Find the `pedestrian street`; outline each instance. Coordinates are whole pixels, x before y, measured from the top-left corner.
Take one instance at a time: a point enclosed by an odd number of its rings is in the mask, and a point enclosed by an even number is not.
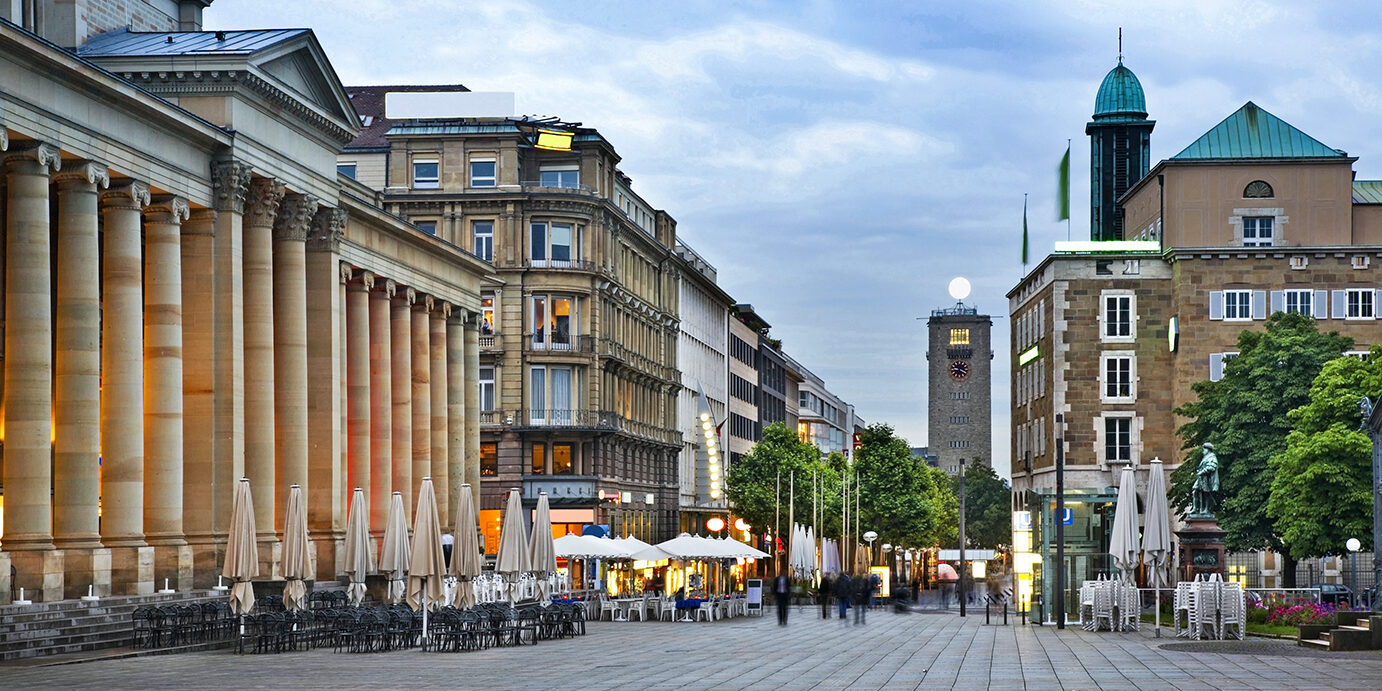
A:
[[[589,622],[589,634],[568,640],[543,641],[540,645],[453,653],[406,651],[365,654],[335,653],[328,649],[273,655],[239,655],[226,651],[147,656],[44,667],[0,666],[0,688],[340,688],[609,689],[1094,689],[1295,689],[1366,688],[1382,678],[1382,653],[1322,653],[1297,647],[1294,642],[1262,639],[1193,642],[1154,638],[1149,625],[1134,633],[1087,632],[1076,626],[1065,628],[1024,626],[1011,618],[1009,626],[985,625],[982,606],[961,619],[955,611],[898,614],[886,609],[871,610],[864,625],[821,619],[818,608],[794,607],[786,627],[779,627],[775,613],[709,622]]]

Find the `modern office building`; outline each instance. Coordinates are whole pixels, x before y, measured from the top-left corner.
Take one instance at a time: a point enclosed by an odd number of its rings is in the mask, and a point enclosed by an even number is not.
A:
[[[727,431],[721,436],[726,438],[731,467],[741,456],[748,453],[761,436],[759,401],[759,345],[761,336],[770,326],[747,304],[731,305],[729,325],[729,419],[725,426]]]
[[[366,490],[372,529],[382,531],[391,491],[402,491],[410,507],[424,475],[433,477],[441,507],[460,492],[467,472],[477,472],[478,412],[473,406],[482,278],[489,266],[383,211],[374,192],[336,174],[337,155],[359,130],[359,119],[315,36],[307,29],[202,32],[200,0],[0,3],[0,121],[3,183],[3,467],[0,471],[0,604],[22,589],[29,599],[46,602],[84,595],[146,595],[165,582],[180,592],[215,585],[224,560],[234,485],[246,477],[252,486],[262,578],[283,578],[281,539],[290,485],[305,492],[316,579],[335,580],[342,570],[342,543],[352,487]]]
[[[961,466],[979,459],[988,464],[992,463],[991,384],[992,380],[991,317],[979,313],[976,307],[957,302],[954,306],[935,309],[928,320],[928,447],[938,460],[940,468],[951,474],[958,474]]]
[[[797,431],[800,439],[812,443],[824,454],[840,452],[852,458],[852,442],[855,425],[853,407],[827,389],[824,382],[818,375],[802,368],[802,380],[799,386]]]
[[[489,550],[495,549],[504,492],[520,486],[525,503],[534,505],[540,492],[548,493],[558,533],[594,524],[654,542],[676,535],[680,490],[678,459],[684,443],[675,408],[683,377],[677,368],[679,275],[674,219],[643,201],[619,167],[620,155],[596,129],[552,119],[536,120],[493,113],[493,103],[471,100],[463,87],[361,86],[346,88],[367,127],[338,159],[362,181],[377,187],[386,208],[494,266],[483,295],[484,332],[481,337],[481,521]]]
[[[1219,378],[1242,330],[1261,330],[1271,312],[1301,312],[1319,319],[1321,328],[1352,336],[1360,350],[1382,341],[1377,312],[1379,268],[1373,260],[1382,258],[1382,182],[1354,180],[1353,157],[1322,143],[1250,101],[1131,185],[1119,199],[1126,241],[1062,243],[1008,293],[1012,332],[1012,472],[1015,509],[1030,512],[1035,550],[1042,559],[1034,569],[1035,590],[1051,603],[1051,584],[1042,567],[1051,563],[1056,438],[1065,438],[1067,505],[1073,511],[1065,531],[1072,584],[1108,571],[1108,534],[1119,475],[1123,467],[1133,467],[1141,494],[1151,458],[1161,458],[1168,473],[1180,464],[1183,452],[1173,409],[1197,399],[1192,384]],[[1145,118],[1141,88],[1111,96],[1101,88],[1096,105],[1131,101]],[[1260,556],[1265,588],[1277,586],[1277,559],[1269,554]]]
[[[680,315],[677,355],[682,381],[677,398],[677,427],[683,438],[678,462],[680,523],[682,532],[704,532],[705,521],[713,515],[729,520],[728,503],[722,493],[727,457],[722,449],[729,404],[729,315],[733,299],[718,286],[716,269],[680,239],[675,249]],[[701,412],[709,412],[717,459],[712,463],[701,417]]]

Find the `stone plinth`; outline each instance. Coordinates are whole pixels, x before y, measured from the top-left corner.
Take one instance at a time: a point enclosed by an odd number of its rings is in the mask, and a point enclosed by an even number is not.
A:
[[[112,586],[111,595],[148,595],[154,593],[154,548],[149,546],[119,547],[108,548],[110,555],[110,574]]]
[[[26,550],[8,552],[9,564],[15,571],[16,578],[5,592],[5,597],[17,596],[19,587],[25,589],[24,598],[34,602],[50,602],[62,600],[64,595],[65,563],[65,550],[46,550],[40,551]],[[4,577],[9,578],[8,567]]]
[[[166,580],[170,587],[181,592],[190,592],[193,588],[194,549],[192,545],[154,545],[154,577],[156,588],[163,588]]]
[[[1218,527],[1216,519],[1191,517],[1183,529],[1176,531],[1179,541],[1178,549],[1182,580],[1193,580],[1196,576],[1204,574],[1218,574],[1222,577],[1224,573],[1225,550],[1223,541],[1226,532]]]
[[[91,593],[99,597],[111,596],[111,551],[106,548],[94,548],[88,549],[70,548],[64,550],[64,568],[65,572],[63,589],[65,599],[73,599],[88,595],[88,586],[91,586]]]

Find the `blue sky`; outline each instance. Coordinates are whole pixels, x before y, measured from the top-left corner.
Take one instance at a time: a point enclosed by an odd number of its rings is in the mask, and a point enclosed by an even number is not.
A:
[[[1006,476],[1009,428],[1007,291],[1018,281],[1023,194],[1028,192],[1034,262],[1067,233],[1055,220],[1055,166],[1072,139],[1072,236],[1088,237],[1088,140],[1084,133],[1099,83],[1118,58],[1117,28],[1124,27],[1124,63],[1138,75],[1148,96],[1154,161],[1171,156],[1249,100],[1359,160],[1359,179],[1382,179],[1382,140],[1377,135],[1382,102],[1375,66],[1382,63],[1382,3],[1171,0],[1160,2],[864,2],[712,2],[567,2],[396,0],[324,1],[220,0],[206,11],[206,29],[314,28],[344,84],[461,83],[476,91],[514,91],[520,113],[557,116],[596,127],[615,145],[640,195],[678,220],[679,234],[718,269],[722,286],[739,301],[753,303],[791,355],[820,376],[867,420],[887,422],[917,446],[926,443],[925,321],[931,309],[949,304],[945,284],[962,274],[975,284],[970,301],[995,317],[994,456]]]

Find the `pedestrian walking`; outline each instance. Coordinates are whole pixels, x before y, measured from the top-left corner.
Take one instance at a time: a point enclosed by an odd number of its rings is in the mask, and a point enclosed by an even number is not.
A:
[[[821,619],[828,619],[829,615],[829,600],[832,584],[828,576],[822,575],[818,588],[818,598],[821,609]]]
[[[854,621],[854,625],[862,625],[866,623],[866,614],[871,596],[873,585],[871,579],[865,574],[860,574],[851,579],[855,586],[855,603],[854,610],[855,614]]]
[[[847,622],[847,611],[850,606],[850,602],[853,590],[850,577],[845,573],[840,573],[837,577],[833,586],[838,608],[838,618],[843,622]]]
[[[779,625],[783,627],[787,625],[789,607],[790,607],[791,585],[791,579],[786,573],[779,573],[774,580],[774,591],[778,613]]]

